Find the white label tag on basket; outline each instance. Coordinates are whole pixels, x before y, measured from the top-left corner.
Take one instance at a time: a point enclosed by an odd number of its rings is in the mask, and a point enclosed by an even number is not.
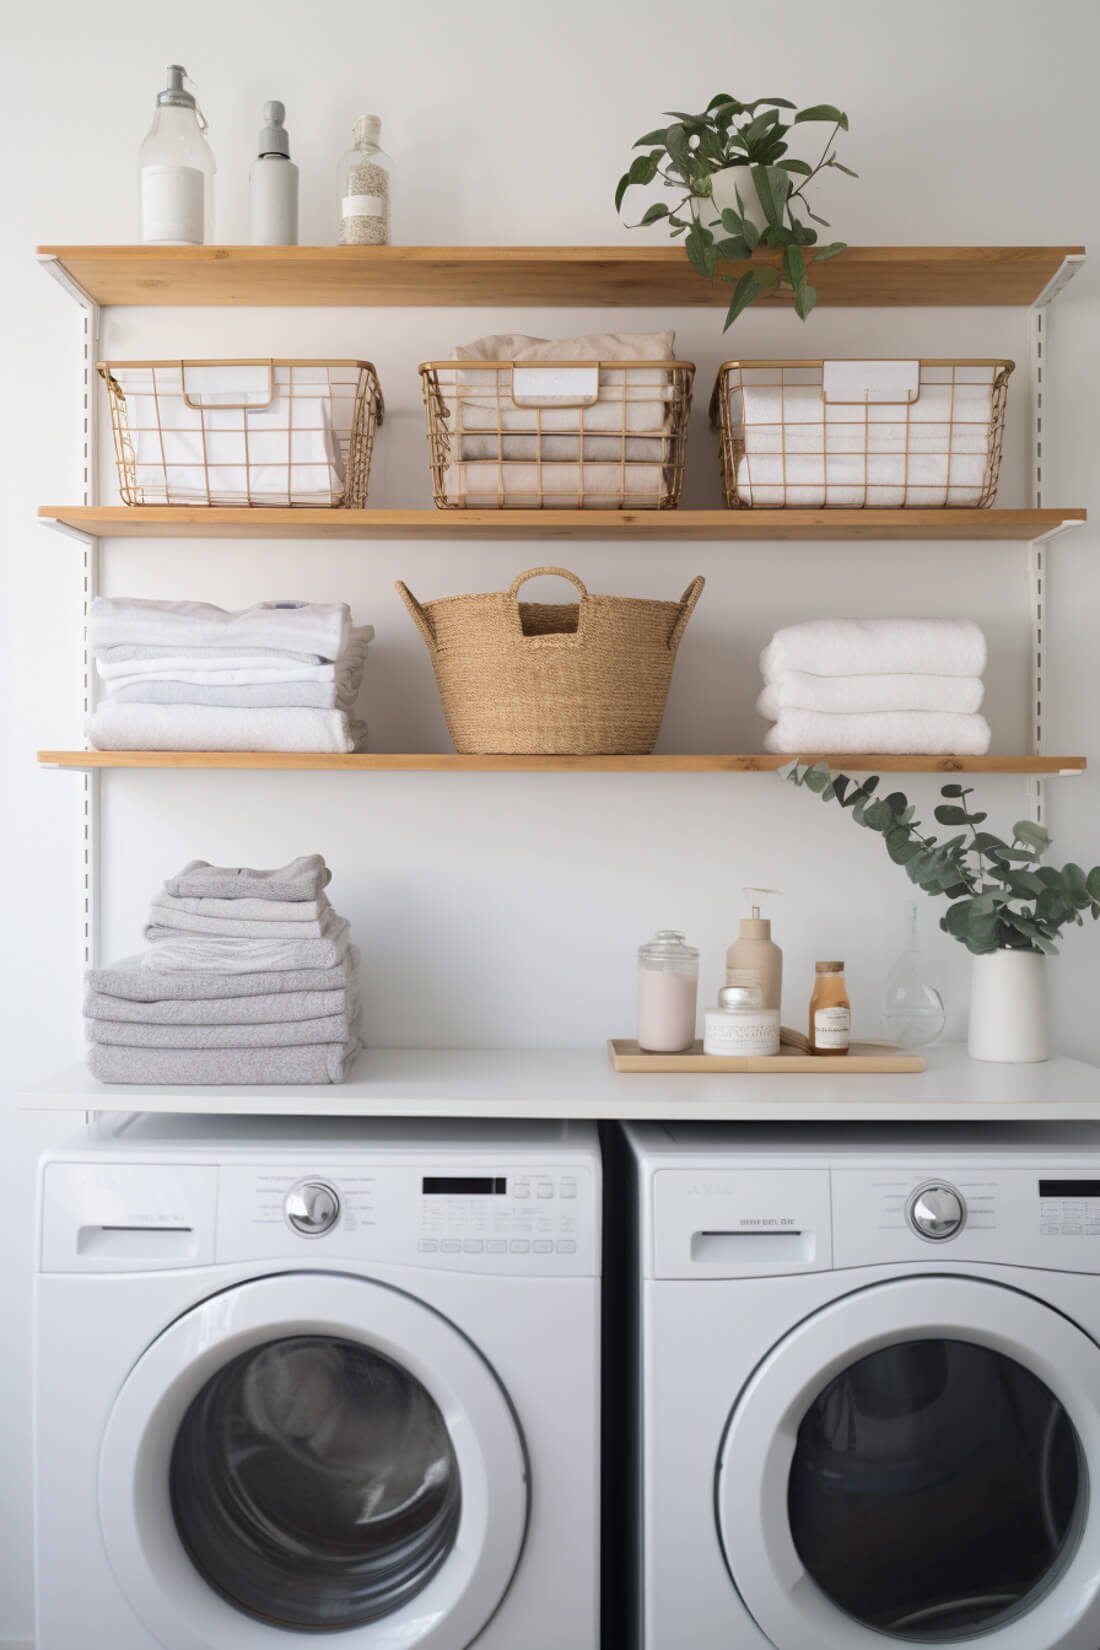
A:
[[[599,366],[564,367],[551,364],[514,365],[512,372],[512,398],[517,406],[569,406],[594,405],[598,399],[599,385]]]
[[[920,360],[834,360],[823,362],[822,391],[826,403],[849,404],[907,404],[918,400]]]
[[[272,397],[272,370],[266,363],[244,365],[231,363],[227,365],[211,366],[183,365],[183,392],[197,406],[241,405],[261,407],[268,405]]]

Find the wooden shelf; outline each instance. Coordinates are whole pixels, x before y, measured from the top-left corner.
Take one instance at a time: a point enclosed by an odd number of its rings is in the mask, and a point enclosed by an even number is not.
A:
[[[815,540],[1032,541],[1086,521],[1084,509],[729,510],[684,509],[665,511],[463,510],[264,508],[40,506],[39,518],[93,537],[177,538],[436,540],[518,540],[531,539],[716,541]]]
[[[599,756],[461,755],[450,753],[374,753],[352,754],[266,752],[200,752],[43,750],[36,753],[39,764],[63,769],[150,768],[284,771],[397,772],[435,772],[772,773],[794,760],[790,755],[752,754],[676,754]],[[808,753],[800,761],[826,761],[833,769],[851,772],[972,773],[1067,776],[1085,771],[1086,759],[1081,756],[987,755],[983,757]]]
[[[552,307],[639,306],[705,307],[729,304],[729,288],[724,281],[705,282],[693,271],[682,248],[623,244],[607,247],[253,247],[47,246],[38,253],[100,305],[351,306],[529,306]],[[1082,256],[1078,246],[1003,247],[852,247],[840,258],[813,267],[819,305],[875,307],[926,306],[1016,306],[1032,304],[1058,274],[1066,258]],[[767,295],[764,302],[786,306],[792,294],[784,290]],[[746,266],[728,265],[735,277]]]
[[[604,1050],[447,1050],[369,1049],[360,1057],[345,1084],[267,1087],[158,1087],[99,1084],[77,1063],[20,1097],[25,1108],[87,1112],[146,1112],[270,1116],[556,1118],[799,1122],[1100,1121],[1100,1072],[1092,1065],[1060,1057],[1038,1065],[1001,1065],[969,1061],[960,1046],[942,1045],[926,1052],[927,1070],[918,1074],[740,1074],[616,1075]]]

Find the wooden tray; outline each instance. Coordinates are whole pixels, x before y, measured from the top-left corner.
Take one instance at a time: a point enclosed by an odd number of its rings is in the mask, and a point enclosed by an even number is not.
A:
[[[919,1073],[925,1069],[923,1056],[901,1052],[897,1045],[886,1042],[853,1042],[847,1055],[812,1055],[796,1044],[783,1043],[778,1056],[714,1056],[702,1054],[702,1041],[696,1040],[691,1049],[676,1054],[655,1054],[643,1052],[636,1040],[609,1039],[608,1048],[614,1070],[626,1073],[837,1073]]]

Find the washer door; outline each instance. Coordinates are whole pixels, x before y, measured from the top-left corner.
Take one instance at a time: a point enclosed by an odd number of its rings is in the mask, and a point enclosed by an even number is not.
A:
[[[108,1555],[120,1588],[154,1637],[178,1650],[247,1650],[287,1643],[286,1630],[323,1632],[332,1643],[364,1650],[465,1650],[495,1611],[511,1581],[523,1543],[528,1511],[527,1463],[515,1416],[492,1370],[468,1341],[438,1313],[395,1288],[344,1275],[295,1273],[245,1283],[211,1298],[178,1319],[142,1354],[119,1394],[105,1431],[99,1470],[100,1517]]]
[[[875,1285],[843,1298],[798,1325],[759,1365],[734,1406],[720,1452],[715,1505],[726,1563],[746,1606],[776,1650],[884,1650],[886,1643],[987,1644],[999,1650],[1095,1650],[1100,1640],[1100,1508],[1092,1503],[1091,1484],[1100,1480],[1100,1348],[1059,1312],[1012,1288],[958,1277],[917,1277]]]

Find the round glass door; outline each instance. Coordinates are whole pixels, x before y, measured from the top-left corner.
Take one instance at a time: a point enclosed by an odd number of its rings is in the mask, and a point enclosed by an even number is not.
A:
[[[397,1363],[359,1343],[333,1337],[291,1336],[250,1349],[222,1367],[195,1396],[182,1419],[171,1454],[170,1493],[175,1524],[191,1559],[205,1579],[236,1607],[267,1621],[298,1629],[340,1629],[371,1622],[400,1608],[424,1588],[452,1551],[460,1520],[461,1486],[457,1461],[440,1409],[420,1381]]]
[[[809,1405],[799,1427],[787,1488],[791,1533],[801,1562],[824,1594],[855,1620],[897,1638],[926,1642],[949,1640],[990,1630],[1028,1607],[1057,1573],[1075,1537],[1086,1483],[1076,1433],[1061,1402],[1037,1376],[1000,1352],[962,1340],[924,1339],[901,1342],[861,1358],[831,1380]]]
[[[1016,1288],[977,1278],[928,1275],[893,1278],[836,1298],[798,1323],[763,1357],[733,1404],[719,1451],[715,1497],[719,1534],[732,1582],[767,1642],[826,1650],[886,1650],[889,1644],[987,1645],[994,1650],[1095,1650],[1100,1643],[1100,1509],[1091,1490],[1100,1470],[1100,1345],[1061,1312]]]

